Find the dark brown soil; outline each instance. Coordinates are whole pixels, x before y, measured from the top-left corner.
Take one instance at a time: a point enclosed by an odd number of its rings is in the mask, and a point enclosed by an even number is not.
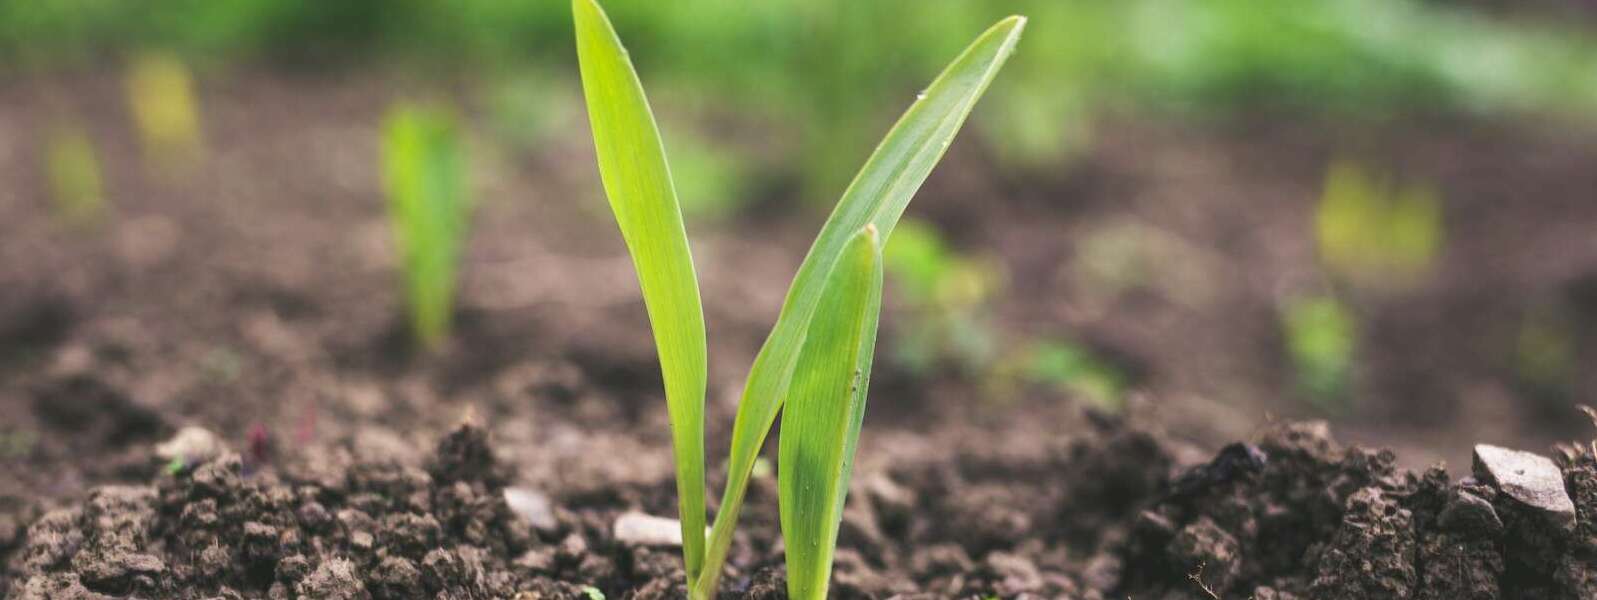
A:
[[[1562,516],[1519,501],[1513,483],[1496,481],[1480,463],[1475,476],[1452,482],[1441,467],[1418,473],[1396,469],[1391,452],[1338,446],[1323,423],[1286,423],[1270,427],[1253,443],[1232,444],[1205,463],[1179,468],[1163,435],[1098,418],[1093,432],[1019,453],[990,448],[864,474],[854,487],[841,536],[833,596],[843,598],[1291,598],[1578,599],[1597,595],[1597,451],[1586,445],[1563,447],[1556,496],[1574,495],[1574,511]],[[612,524],[622,511],[669,506],[669,483],[557,496],[545,515],[518,514],[505,502],[506,473],[481,427],[460,425],[419,465],[384,455],[385,449],[353,446],[330,457],[288,455],[263,464],[228,451],[207,462],[170,469],[145,485],[96,487],[83,500],[35,517],[15,505],[2,514],[11,581],[7,598],[82,600],[118,597],[203,598],[592,598],[593,590],[617,598],[683,598],[682,571],[673,548],[631,545],[612,536]],[[738,535],[723,598],[785,598],[771,479],[756,480],[749,519]]]

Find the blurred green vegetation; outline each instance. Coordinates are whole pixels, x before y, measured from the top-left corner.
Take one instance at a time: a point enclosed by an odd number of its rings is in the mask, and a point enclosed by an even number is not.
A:
[[[1110,412],[1119,412],[1125,405],[1125,394],[1131,382],[1122,370],[1081,344],[1063,340],[1041,340],[1023,349],[1020,355],[1021,376],[1030,382],[1052,386],[1075,393],[1098,408]]]
[[[1348,307],[1335,297],[1326,295],[1292,299],[1281,307],[1281,322],[1288,354],[1295,371],[1296,386],[1308,401],[1326,412],[1341,414],[1349,411],[1349,395],[1356,350],[1357,320]]]
[[[63,122],[53,126],[46,137],[45,161],[53,212],[57,220],[68,226],[86,228],[99,225],[104,219],[106,211],[101,176],[101,170],[93,142],[81,127],[72,122]]]
[[[997,341],[986,310],[988,303],[1003,285],[1002,265],[958,253],[947,245],[935,227],[923,221],[906,218],[895,229],[883,251],[884,269],[894,284],[895,295],[892,300],[909,320],[908,326],[897,328],[898,341],[893,346],[893,359],[900,365],[918,373],[946,367],[967,374],[978,373],[994,360]]]
[[[443,110],[402,104],[391,109],[383,127],[382,164],[390,217],[401,262],[403,287],[413,336],[423,348],[434,349],[444,342],[450,330],[459,257],[468,235],[470,204],[466,194],[466,164],[453,116]]]
[[[884,266],[894,288],[892,300],[905,321],[893,329],[892,358],[897,365],[915,374],[948,373],[983,382],[998,398],[1011,395],[1018,384],[1042,386],[1070,392],[1102,409],[1114,412],[1123,407],[1123,395],[1131,382],[1123,370],[1088,347],[1069,340],[1018,332],[999,331],[990,312],[993,301],[1004,293],[1007,286],[1004,268],[996,260],[965,254],[952,247],[932,224],[907,218],[895,229],[884,251]]]
[[[1329,167],[1315,222],[1320,259],[1331,272],[1352,283],[1375,287],[1398,288],[1412,285],[1427,273],[1445,241],[1445,231],[1438,194],[1431,185],[1422,183],[1398,183],[1377,178],[1366,168],[1340,161]]]
[[[1566,407],[1574,385],[1579,364],[1575,321],[1566,308],[1556,305],[1532,306],[1523,317],[1513,345],[1513,368],[1519,388],[1531,397],[1551,406]]]
[[[162,170],[182,168],[199,162],[204,154],[198,106],[194,90],[193,78],[186,64],[176,55],[164,52],[143,52],[134,57],[127,74],[126,84],[129,107],[145,153],[153,165]]]
[[[1045,164],[1090,143],[1092,120],[1106,114],[1162,112],[1216,119],[1275,108],[1339,118],[1378,119],[1410,111],[1563,115],[1589,119],[1597,105],[1597,41],[1555,24],[1521,24],[1491,19],[1446,3],[1405,0],[1206,0],[1126,0],[1115,2],[1072,0],[814,2],[809,0],[648,2],[621,0],[609,6],[667,114],[719,108],[758,122],[778,122],[794,128],[787,156],[801,157],[807,197],[831,198],[864,156],[890,116],[907,104],[919,83],[912,75],[933,71],[958,51],[960,42],[1005,13],[1024,13],[1033,23],[1008,74],[979,114],[1002,160],[1017,165]],[[571,36],[566,5],[542,0],[347,0],[273,0],[108,2],[103,0],[9,0],[0,4],[0,68],[32,71],[118,59],[142,50],[171,52],[205,69],[260,59],[321,67],[375,60],[448,78],[465,71],[488,79],[569,78]],[[537,95],[565,85],[492,86],[513,96],[499,99],[546,107]]]

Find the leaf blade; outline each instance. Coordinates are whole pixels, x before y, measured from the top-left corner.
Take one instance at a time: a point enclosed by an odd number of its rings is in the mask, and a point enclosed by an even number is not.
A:
[[[825,599],[834,551],[865,406],[881,301],[882,263],[874,225],[868,225],[851,240],[830,276],[798,357],[789,396],[784,408],[780,440],[779,485],[780,517],[786,551],[789,596],[796,600]]]
[[[913,196],[947,148],[975,104],[1014,49],[1026,19],[1014,15],[999,22],[975,39],[927,88],[887,134],[840,199],[794,277],[776,324],[756,357],[747,380],[734,425],[727,482],[711,534],[705,568],[694,588],[697,598],[713,596],[745,493],[749,472],[787,392],[802,338],[814,313],[823,280],[835,265],[847,238],[870,223],[878,229],[880,238],[885,240]]]
[[[654,335],[665,385],[672,430],[685,564],[689,578],[695,577],[703,564],[705,515],[703,412],[706,381],[706,343],[702,304],[681,213],[659,132],[640,82],[625,50],[597,0],[572,0],[579,63],[601,178],[635,267]]]

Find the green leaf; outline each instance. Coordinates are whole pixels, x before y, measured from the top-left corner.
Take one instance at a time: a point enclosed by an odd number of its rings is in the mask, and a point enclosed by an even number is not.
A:
[[[672,432],[687,577],[696,577],[703,565],[705,542],[705,506],[703,413],[706,384],[706,338],[700,295],[678,201],[657,127],[637,75],[610,22],[595,0],[572,0],[579,62],[602,182],[633,261],[652,326],[663,375]]]
[[[789,596],[796,600],[825,599],[841,517],[864,411],[881,302],[882,262],[874,225],[868,225],[848,243],[826,283],[798,358],[783,416],[779,448],[779,489],[780,513],[786,557]]]
[[[413,336],[425,347],[435,348],[448,336],[453,305],[458,257],[467,226],[469,209],[465,194],[464,164],[453,122],[447,113],[400,104],[391,110],[384,127],[383,166],[390,218],[401,257],[404,288]]]
[[[788,391],[799,350],[816,309],[824,281],[838,260],[849,238],[869,224],[875,225],[883,241],[889,236],[908,203],[945,151],[975,104],[1014,49],[1026,19],[1014,15],[997,23],[974,41],[932,82],[888,133],[840,199],[795,275],[778,320],[755,360],[745,386],[734,426],[727,482],[711,534],[705,568],[693,590],[696,598],[712,598],[746,491],[749,473]]]

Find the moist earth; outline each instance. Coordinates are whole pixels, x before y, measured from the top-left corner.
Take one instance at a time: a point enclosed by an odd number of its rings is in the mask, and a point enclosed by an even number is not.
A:
[[[1420,471],[1398,469],[1393,452],[1338,444],[1323,422],[1282,422],[1197,462],[1166,434],[1125,419],[1092,415],[1090,429],[1031,452],[1006,452],[1000,447],[959,451],[952,459],[902,460],[856,477],[842,526],[832,594],[837,598],[1324,599],[1572,599],[1597,597],[1597,444],[1562,444],[1549,456],[1480,445],[1469,476],[1454,481],[1442,466]],[[15,501],[0,503],[0,548],[7,567],[0,591],[15,600],[128,598],[513,599],[684,598],[677,550],[614,527],[621,515],[670,507],[671,481],[568,493],[519,488],[484,429],[467,421],[442,437],[431,455],[418,461],[362,450],[355,441],[332,455],[252,448],[232,453],[202,431],[187,430],[149,452],[149,483],[95,487],[78,501],[50,509]],[[766,473],[756,477],[724,581],[722,598],[785,598],[773,479]]]

